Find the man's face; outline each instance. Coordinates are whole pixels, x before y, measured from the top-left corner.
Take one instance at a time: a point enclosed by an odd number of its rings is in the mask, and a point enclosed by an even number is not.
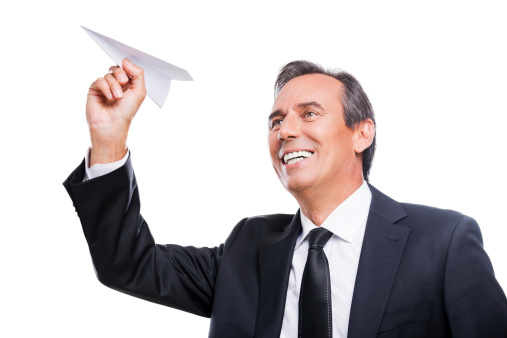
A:
[[[351,177],[361,163],[354,149],[354,143],[357,137],[357,132],[348,128],[345,124],[342,104],[339,96],[342,92],[342,83],[329,76],[318,74],[311,74],[294,78],[285,85],[276,97],[269,120],[269,134],[268,138],[272,163],[284,187],[291,193],[303,192],[308,189],[313,189],[337,187]]]

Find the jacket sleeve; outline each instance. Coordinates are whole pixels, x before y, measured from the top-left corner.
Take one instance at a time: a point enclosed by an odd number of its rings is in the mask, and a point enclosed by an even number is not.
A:
[[[140,213],[140,203],[138,189],[130,158],[123,166],[108,174],[88,181],[83,182],[84,172],[84,161],[66,180],[63,184],[70,196],[82,225],[92,258],[96,274],[100,282],[113,289],[143,299],[206,317],[211,315],[215,277],[221,260],[234,240],[244,221],[240,222],[234,229],[225,244],[212,248],[183,247],[176,245],[156,245],[145,221]]]
[[[507,302],[506,297],[495,277],[492,265],[486,253],[483,248],[482,237],[478,224],[473,219],[463,215],[456,225],[448,249],[445,271],[444,292],[445,307],[453,337],[475,337],[479,338],[486,337],[490,338],[501,337],[507,337]]]

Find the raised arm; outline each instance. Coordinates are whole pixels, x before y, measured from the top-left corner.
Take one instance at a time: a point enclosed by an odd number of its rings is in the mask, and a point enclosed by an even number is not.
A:
[[[225,254],[228,243],[212,248],[183,247],[176,245],[156,245],[147,224],[140,213],[140,198],[130,157],[123,166],[107,174],[84,182],[85,168],[84,162],[73,171],[64,183],[80,219],[89,248],[98,279],[104,284],[116,290],[147,300],[203,316],[210,316],[216,275],[221,259]],[[92,142],[90,158],[90,166],[99,163],[111,163],[123,158],[127,151],[126,142],[130,124],[146,95],[143,71],[125,58],[122,69],[116,66],[111,67],[112,72],[98,79],[91,85],[88,95],[86,111]]]

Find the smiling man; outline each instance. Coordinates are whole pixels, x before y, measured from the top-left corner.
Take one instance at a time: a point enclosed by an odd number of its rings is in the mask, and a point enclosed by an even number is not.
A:
[[[275,101],[269,119],[269,146],[273,166],[282,184],[296,199],[301,209],[293,215],[276,214],[243,219],[234,228],[225,243],[213,248],[182,247],[177,245],[156,245],[140,212],[139,195],[126,141],[130,124],[146,94],[142,70],[125,58],[122,68],[112,66],[112,71],[93,83],[88,94],[87,115],[92,143],[89,154],[64,183],[80,218],[98,278],[105,285],[133,296],[211,318],[209,337],[507,337],[507,300],[495,278],[491,264],[483,248],[479,227],[474,220],[457,212],[396,202],[367,183],[375,146],[375,121],[371,104],[357,80],[347,73],[326,71],[319,66],[305,61],[292,62],[282,68],[275,86]]]

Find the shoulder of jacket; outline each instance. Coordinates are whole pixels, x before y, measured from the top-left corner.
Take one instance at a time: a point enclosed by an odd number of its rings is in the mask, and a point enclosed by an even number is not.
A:
[[[246,217],[244,226],[258,226],[277,227],[281,227],[285,226],[291,222],[294,217],[294,214],[270,214],[266,215],[261,215],[250,217]]]

